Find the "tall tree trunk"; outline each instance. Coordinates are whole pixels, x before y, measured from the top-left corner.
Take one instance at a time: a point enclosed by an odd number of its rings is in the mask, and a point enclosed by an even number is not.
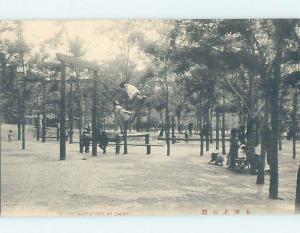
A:
[[[36,137],[37,141],[39,141],[40,135],[40,113],[38,112],[36,116]]]
[[[225,137],[225,111],[223,111],[222,114],[222,130],[221,134],[222,140],[222,153],[223,155],[226,154],[226,150]]]
[[[128,121],[124,121],[123,124],[123,130],[124,128],[123,132],[124,130],[123,135],[124,145],[124,149],[123,153],[126,154],[128,154],[127,139],[128,139],[127,136],[128,125]]]
[[[170,124],[169,109],[169,104],[168,95],[167,93],[167,97],[166,112],[166,121],[165,119],[166,125],[166,135],[167,151],[167,156],[170,156]]]
[[[76,71],[76,83],[77,101],[77,105],[78,121],[79,139],[79,149],[82,154],[82,115],[81,100],[80,83],[80,76],[78,71]]]
[[[296,191],[295,207],[295,211],[296,213],[300,213],[300,164],[299,164],[297,176]]]
[[[65,129],[66,113],[65,109],[66,101],[66,68],[64,64],[65,63],[61,63],[61,84],[60,89],[61,94],[60,105],[60,160],[65,160],[66,158],[66,134]]]
[[[220,114],[217,110],[216,115],[216,128],[215,126],[216,134],[216,150],[219,150],[219,139],[220,123]]]
[[[297,120],[297,97],[298,95],[297,90],[296,88],[293,97],[293,102],[292,119],[292,133],[293,149],[293,154],[292,158],[295,159],[296,159],[296,148],[297,132],[298,127]]]
[[[200,131],[199,129],[200,135],[200,156],[203,156],[204,152],[203,153],[204,142],[203,121],[204,121],[203,118],[204,112],[203,107],[203,103],[201,98],[200,102],[201,100],[201,107],[199,119],[199,127]]]
[[[71,80],[70,84],[70,88],[69,103],[69,143],[72,144],[73,142],[73,123],[74,125],[73,120],[74,120],[73,113],[73,84]]]
[[[281,73],[281,65],[278,61],[274,67],[274,79],[272,80],[271,87],[271,105],[270,103],[271,109],[271,122],[272,128],[270,138],[270,151],[271,155],[270,160],[270,176],[269,197],[272,199],[278,199],[278,144],[279,122],[279,88]],[[281,58],[281,54],[280,52],[280,56]]]
[[[25,133],[26,129],[25,126],[26,122],[25,121],[26,112],[25,105],[25,99],[23,104],[22,111],[22,148],[24,151],[25,147],[25,143],[26,141],[25,136],[26,138]]]
[[[175,136],[175,118],[176,117],[172,116],[171,125],[172,123],[172,144],[175,144],[176,143]]]
[[[249,149],[250,168],[250,172],[251,174],[255,174],[256,172],[256,168],[258,168],[254,165],[256,164],[255,159],[255,141],[256,143],[255,131],[256,119],[254,115],[255,110],[254,109],[254,80],[255,76],[253,76],[249,75],[249,105],[250,113],[248,117],[247,128],[247,145]]]
[[[269,115],[268,104],[269,102],[267,97],[265,97],[265,103],[263,121],[262,125],[261,144],[261,155],[263,164],[262,165],[260,168],[264,170],[258,172],[262,175],[261,176],[260,179],[257,179],[257,184],[264,184],[265,177],[264,175],[265,165],[265,161],[267,153],[268,148],[267,146],[269,138],[269,134],[268,125]]]
[[[21,127],[22,115],[20,107],[21,108],[19,105],[18,116],[18,122],[17,126],[18,130],[17,131],[18,135],[17,136],[18,140],[21,140]]]
[[[283,95],[281,95],[279,99],[279,127],[278,142],[279,149],[281,152],[282,148],[282,103]]]
[[[181,133],[181,114],[177,115],[177,129],[178,133]]]
[[[136,131],[139,132],[140,132],[141,118],[141,117],[140,113],[137,113],[136,122]]]
[[[46,119],[46,85],[45,80],[42,85],[43,98],[42,109],[42,117],[43,115],[42,124],[42,142],[45,142],[46,140],[46,122],[47,124]]]
[[[248,154],[250,161],[250,173],[252,174],[256,174],[256,168],[257,168],[255,164],[256,164],[255,157],[255,139],[256,141],[255,132],[255,119],[249,117],[247,125],[247,145],[249,149],[249,156]]]
[[[205,114],[204,112],[205,119],[204,117],[205,121],[206,128],[205,131],[205,137],[206,147],[206,151],[209,151],[210,140],[209,139],[210,130],[209,115],[209,107],[207,106],[205,106]]]
[[[26,113],[26,104],[25,100],[26,98],[25,94],[26,86],[25,76],[25,72],[24,63],[23,65],[23,72],[24,76],[22,92],[22,108],[21,112],[22,116],[21,118],[22,126],[22,147],[23,151],[25,148],[25,144],[26,140],[25,138],[26,136],[25,137],[26,132],[25,134],[26,129],[25,127],[26,121],[25,123]]]
[[[98,134],[97,133],[98,127],[97,123],[98,109],[98,96],[97,79],[98,73],[95,71],[93,73],[93,84],[92,103],[92,156],[97,156],[97,138]]]
[[[212,107],[209,112],[210,112],[209,115],[210,113],[209,117],[210,115],[209,120],[209,132],[210,144],[214,143],[213,142],[213,131],[212,126],[213,112]]]
[[[147,132],[151,131],[150,130],[150,126],[151,114],[151,106],[149,106],[148,109],[147,124]]]

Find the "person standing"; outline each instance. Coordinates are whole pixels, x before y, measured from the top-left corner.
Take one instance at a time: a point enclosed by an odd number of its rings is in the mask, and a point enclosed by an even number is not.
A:
[[[193,131],[193,123],[191,122],[188,123],[188,129],[190,137],[191,136]]]
[[[85,128],[82,133],[82,144],[83,150],[85,153],[89,153],[89,149],[90,137],[90,133],[89,135],[88,130],[89,129]]]
[[[231,131],[230,145],[230,149],[228,155],[228,159],[227,164],[229,165],[228,168],[229,169],[234,170],[236,167],[235,161],[238,157],[238,151],[239,147],[237,135],[238,135],[238,129],[234,128]]]
[[[108,137],[105,131],[102,131],[99,137],[99,149],[100,147],[103,151],[103,154],[106,154],[106,148],[108,145]]]
[[[9,130],[8,139],[9,142],[13,141],[14,135],[12,130]]]
[[[184,133],[185,139],[185,143],[188,144],[188,141],[189,135],[188,131],[185,131],[185,135]]]

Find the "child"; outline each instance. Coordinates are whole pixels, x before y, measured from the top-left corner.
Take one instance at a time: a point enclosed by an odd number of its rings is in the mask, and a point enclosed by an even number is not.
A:
[[[222,166],[223,164],[224,159],[221,155],[220,156],[218,152],[214,152],[216,153],[212,153],[211,156],[211,160],[208,162],[211,164]]]
[[[129,121],[130,117],[131,119],[132,113],[132,112],[126,110],[122,107],[118,101],[114,101],[113,106],[114,109],[117,115],[124,121]]]
[[[82,150],[86,151],[85,152],[85,153],[89,153],[89,149],[90,137],[90,133],[89,135],[88,130],[89,129],[85,128],[82,133]],[[83,159],[85,160],[86,159],[86,155]]]
[[[120,85],[121,88],[124,89],[125,89],[127,95],[130,101],[133,102],[137,101],[140,102],[146,98],[145,96],[141,96],[139,90],[134,86],[130,84],[128,84],[124,82],[123,81]]]
[[[9,142],[13,141],[13,137],[14,137],[12,130],[9,130],[8,139]]]
[[[103,154],[106,154],[106,148],[108,145],[108,137],[105,131],[102,131],[99,137],[99,147],[103,150]]]
[[[189,136],[188,131],[185,131],[184,135],[185,137],[185,143],[188,144],[188,140]]]

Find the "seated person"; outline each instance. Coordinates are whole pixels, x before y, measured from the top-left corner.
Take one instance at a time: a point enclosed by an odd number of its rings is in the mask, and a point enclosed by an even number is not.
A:
[[[224,159],[221,155],[218,154],[220,153],[214,152],[216,153],[212,153],[211,156],[211,160],[209,162],[210,164],[219,165],[223,165]]]

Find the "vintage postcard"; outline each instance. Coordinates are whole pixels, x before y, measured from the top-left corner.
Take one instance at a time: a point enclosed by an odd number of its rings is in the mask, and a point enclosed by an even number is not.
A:
[[[299,168],[300,148],[300,105],[300,36],[300,19],[221,19],[125,20],[46,20],[0,21],[0,83],[1,165],[1,216],[152,216],[215,215],[291,214],[300,212],[300,172]]]

